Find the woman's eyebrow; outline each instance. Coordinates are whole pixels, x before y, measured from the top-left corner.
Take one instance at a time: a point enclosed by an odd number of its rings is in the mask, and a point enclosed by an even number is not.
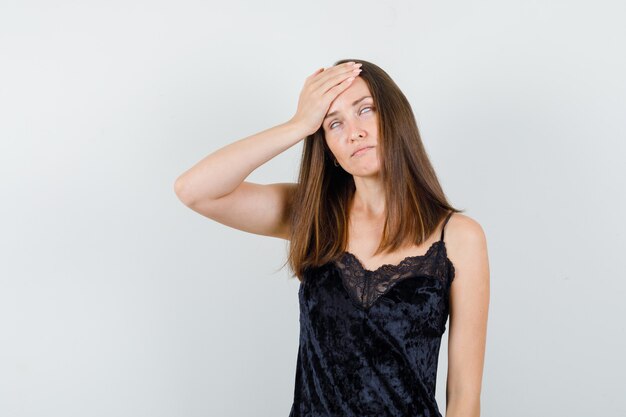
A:
[[[371,98],[371,96],[364,96],[359,99],[355,100],[352,104],[353,108],[355,106],[361,101],[367,98]],[[338,112],[339,111],[334,111],[330,113],[329,113],[325,116],[324,120],[337,114]]]

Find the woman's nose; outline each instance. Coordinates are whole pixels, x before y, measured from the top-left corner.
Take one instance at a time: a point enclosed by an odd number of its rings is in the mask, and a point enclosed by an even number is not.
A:
[[[361,127],[359,126],[358,122],[349,122],[349,129],[348,131],[350,140],[351,139],[356,139],[365,135],[365,133]]]

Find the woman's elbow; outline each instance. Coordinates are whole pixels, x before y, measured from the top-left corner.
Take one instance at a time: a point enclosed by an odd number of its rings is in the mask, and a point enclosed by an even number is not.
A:
[[[451,396],[446,403],[446,417],[480,417],[480,395],[459,395],[455,396]]]

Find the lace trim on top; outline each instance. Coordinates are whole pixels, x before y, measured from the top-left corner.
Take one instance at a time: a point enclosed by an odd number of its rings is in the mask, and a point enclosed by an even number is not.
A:
[[[374,270],[367,270],[357,257],[352,253],[345,251],[340,258],[333,262],[339,269],[344,287],[355,301],[364,308],[369,308],[383,295],[389,291],[399,282],[410,277],[423,274],[436,276],[443,280],[446,280],[445,267],[445,261],[449,262],[451,272],[454,277],[454,267],[447,257],[445,243],[442,239],[433,243],[424,255],[407,256],[397,264],[384,264]],[[442,247],[443,263],[439,256],[430,256],[434,253],[439,253],[438,247]]]

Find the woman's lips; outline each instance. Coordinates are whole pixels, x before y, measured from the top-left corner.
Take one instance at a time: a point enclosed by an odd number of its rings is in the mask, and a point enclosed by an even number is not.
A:
[[[360,150],[354,153],[353,156],[358,156],[365,153],[369,150],[373,148],[373,146],[371,146]]]

